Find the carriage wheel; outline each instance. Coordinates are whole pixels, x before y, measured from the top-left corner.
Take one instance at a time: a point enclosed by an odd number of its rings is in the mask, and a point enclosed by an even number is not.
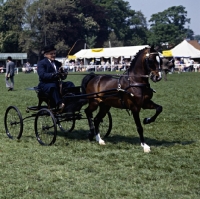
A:
[[[100,133],[102,136],[103,137],[108,137],[112,129],[112,117],[110,112],[108,112],[105,117],[104,117],[100,123],[99,128]]]
[[[45,109],[42,109],[36,114],[34,126],[35,132],[36,137],[38,141],[41,145],[51,145],[55,143],[57,134],[57,127],[55,118],[51,111],[49,109],[43,108]]]
[[[61,131],[65,132],[66,133],[72,132],[75,126],[75,119],[73,118],[68,118],[64,120],[58,121],[58,125]]]
[[[23,130],[23,121],[21,113],[18,109],[17,107],[13,106],[9,106],[6,110],[4,119],[4,123],[7,136],[12,139],[16,138],[19,139],[21,138]]]

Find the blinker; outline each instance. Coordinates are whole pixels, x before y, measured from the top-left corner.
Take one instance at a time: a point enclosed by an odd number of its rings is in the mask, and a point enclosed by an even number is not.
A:
[[[160,63],[160,59],[159,56],[156,56],[156,59],[158,63]]]

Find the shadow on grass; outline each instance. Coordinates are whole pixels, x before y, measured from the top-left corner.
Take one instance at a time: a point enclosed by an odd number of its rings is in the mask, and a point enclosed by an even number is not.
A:
[[[59,130],[58,129],[57,136],[64,137],[68,139],[75,140],[87,140],[88,138],[88,136],[89,130],[74,130],[71,132],[66,132],[66,133]]]
[[[106,141],[104,142],[110,142],[108,143],[116,144],[124,142],[130,144],[139,145],[137,144],[141,142],[140,141],[139,137],[126,136],[118,135],[112,135],[112,136],[105,138],[102,139]],[[145,137],[145,142],[151,145],[156,146],[164,146],[168,147],[169,146],[173,146],[177,144],[182,145],[189,145],[195,143],[195,141],[184,141],[184,142],[180,140],[170,141],[162,140],[158,140],[150,138]],[[65,137],[66,139],[75,140],[80,140],[80,141],[84,140],[88,140],[89,143],[88,136],[89,130],[75,130],[69,133],[65,133],[60,131],[58,131],[58,136]],[[93,140],[95,141],[95,136]]]
[[[185,141],[183,142],[179,140],[171,141],[162,140],[158,140],[146,137],[145,138],[145,142],[148,144],[156,146],[172,146],[178,144],[185,145],[189,145],[191,144],[196,142],[194,141]],[[136,144],[140,143],[140,141],[139,137],[130,137],[118,135],[114,135],[111,137],[106,138],[106,141],[111,143],[116,144],[120,142],[125,142],[131,144]]]

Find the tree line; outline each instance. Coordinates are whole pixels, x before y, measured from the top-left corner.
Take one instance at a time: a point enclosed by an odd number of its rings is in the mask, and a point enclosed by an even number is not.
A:
[[[27,52],[29,57],[36,55],[38,58],[43,47],[50,44],[55,44],[58,52],[60,56],[66,56],[68,53],[73,54],[84,47],[91,48],[96,48],[107,47],[144,45],[148,44],[157,46],[161,50],[172,47],[176,45],[186,38],[200,40],[200,35],[194,36],[194,32],[189,28],[190,20],[187,16],[186,8],[182,6],[176,6],[170,7],[162,12],[153,14],[147,23],[145,13],[131,9],[130,3],[122,0],[0,0],[0,52],[4,53]]]

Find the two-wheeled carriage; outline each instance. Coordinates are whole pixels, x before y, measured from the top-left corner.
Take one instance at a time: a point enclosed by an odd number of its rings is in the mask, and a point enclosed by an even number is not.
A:
[[[50,97],[46,94],[42,92],[37,88],[39,87],[34,87],[39,101],[37,106],[30,106],[26,108],[26,112],[31,114],[23,118],[21,113],[19,109],[15,106],[9,106],[6,110],[4,120],[5,129],[6,133],[9,138],[13,139],[15,138],[19,140],[21,138],[25,121],[30,121],[31,118],[34,119],[34,125],[35,135],[38,142],[42,145],[51,145],[55,143],[57,135],[57,128],[64,132],[71,132],[75,128],[75,124],[77,120],[87,119],[84,112],[83,106],[88,103],[88,98],[93,97],[94,93],[89,95],[81,93],[81,87],[80,86],[76,87],[72,87],[68,89],[63,97],[66,103],[66,107],[61,111],[57,108],[51,108]],[[101,126],[100,126],[102,134],[106,137],[110,134],[112,127],[112,117],[109,111],[101,122]],[[43,103],[44,102],[47,104],[43,105]]]
[[[57,110],[47,108],[43,108],[39,105],[36,107],[28,107],[29,111],[36,110],[37,112],[28,117],[35,117],[35,131],[37,139],[41,144],[51,145],[55,142],[57,133],[57,124],[61,129],[65,129],[63,124],[70,123],[67,130],[71,131],[74,127],[74,122],[79,119],[82,119],[82,114],[80,114],[81,107],[86,103],[86,99],[88,104],[85,110],[86,117],[88,121],[90,132],[88,136],[91,141],[95,136],[100,145],[106,144],[99,134],[104,132],[100,129],[100,125],[105,122],[105,118],[108,118],[108,125],[106,128],[104,135],[109,135],[112,125],[112,119],[109,111],[111,107],[130,110],[132,114],[140,139],[141,145],[145,152],[150,152],[150,147],[145,142],[143,133],[143,129],[140,118],[140,113],[141,109],[153,109],[156,111],[153,116],[144,118],[143,124],[149,124],[155,121],[158,116],[162,111],[162,106],[157,104],[152,101],[154,90],[150,87],[149,78],[154,82],[159,82],[162,78],[161,69],[162,61],[157,51],[153,47],[146,47],[138,52],[135,56],[126,72],[124,74],[117,78],[111,75],[97,75],[93,73],[85,76],[82,80],[81,86],[82,92],[69,92],[65,98],[72,102],[73,108],[69,107],[69,110],[66,110],[60,114]],[[20,139],[23,129],[23,120],[19,110],[15,107],[8,107],[5,116],[5,126],[7,135],[12,138],[12,129],[16,126],[18,129],[17,139]],[[98,109],[99,107],[99,111],[93,120],[93,112]],[[79,104],[76,99],[81,99],[84,101]],[[44,97],[43,101],[48,100]],[[39,102],[41,98],[39,94]],[[46,136],[48,139],[46,142]]]

